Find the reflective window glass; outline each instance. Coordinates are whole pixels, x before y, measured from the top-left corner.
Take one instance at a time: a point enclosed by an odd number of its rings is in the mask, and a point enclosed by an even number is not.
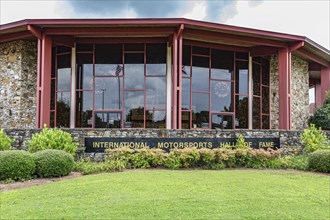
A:
[[[262,129],[270,129],[269,120],[269,116],[262,116]]]
[[[166,73],[166,44],[147,44],[146,47],[146,74],[149,75],[165,75]]]
[[[66,91],[71,89],[71,68],[64,68],[62,69],[58,69],[57,82],[57,90]]]
[[[247,130],[248,126],[248,97],[246,96],[236,96],[236,101],[235,99],[236,105],[235,114],[236,112],[235,119],[235,127],[244,129],[245,127]]]
[[[191,46],[183,45],[182,54],[182,75],[185,76],[190,76],[190,69],[191,61],[190,63],[191,57]]]
[[[193,128],[208,128],[209,126],[209,96],[208,94],[200,93],[192,93],[192,109],[193,111],[192,115],[193,119],[192,118]]]
[[[212,111],[221,112],[233,112],[233,83],[229,82],[220,81],[216,81],[212,80],[211,83],[211,109]]]
[[[248,94],[248,62],[236,61],[236,93],[243,94]]]
[[[122,77],[95,77],[95,89],[94,104],[94,108],[99,110],[114,109],[121,109],[122,97]]]
[[[254,97],[253,98],[253,106],[252,123],[253,129],[258,129],[262,128],[259,126],[261,126],[260,119],[261,121],[260,112],[260,98]]]
[[[233,127],[233,115],[214,114],[212,114],[212,115],[212,129],[232,129]]]
[[[253,76],[253,94],[256,95],[260,95],[260,79],[261,69],[259,64],[253,63],[252,78]]]
[[[190,129],[190,112],[182,111],[181,125],[182,129]]]
[[[262,87],[262,113],[269,114],[269,87]]]
[[[93,89],[93,56],[90,54],[77,54],[77,65],[76,69],[77,73],[76,82],[76,89],[84,89],[89,90]]]
[[[57,101],[56,105],[57,109],[56,127],[70,127],[70,102],[71,104],[70,98],[71,100],[70,92],[58,92],[57,95]]]
[[[94,118],[95,116],[95,127],[98,128],[121,128],[121,113],[119,112],[96,112]]]
[[[166,107],[166,78],[164,77],[147,77],[146,80],[146,108],[149,109],[165,109]]]
[[[233,80],[234,64],[234,54],[233,52],[217,50],[216,49],[212,49],[211,56],[212,57],[211,62],[211,78],[214,79],[229,80]]]
[[[92,127],[92,95],[93,95],[91,91],[78,91],[80,92],[76,92],[76,127]]]
[[[182,110],[186,110],[190,109],[190,79],[188,78],[183,78],[182,81]]]
[[[125,109],[124,107],[125,114],[124,123],[124,127],[129,128],[129,127],[136,128],[143,128],[144,126],[144,92],[142,91],[126,91],[125,94]]]
[[[96,44],[95,47],[95,75],[98,76],[110,76],[121,75],[122,73],[122,44]]]
[[[209,68],[199,67],[192,66],[192,90],[197,91],[209,91]]]
[[[269,60],[265,59],[262,59],[262,84],[267,85],[269,85],[269,76],[270,72],[269,65]]]
[[[160,111],[146,110],[146,128],[166,128],[166,112],[164,111]]]

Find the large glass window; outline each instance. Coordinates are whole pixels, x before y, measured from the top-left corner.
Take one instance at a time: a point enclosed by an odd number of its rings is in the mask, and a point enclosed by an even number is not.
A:
[[[51,84],[51,95],[50,118],[50,127],[70,127],[70,116],[71,94],[71,48],[61,46],[59,47],[54,47],[52,51],[52,61]]]
[[[77,80],[76,95],[77,99],[76,118],[76,127],[126,128],[165,128],[166,102],[166,44],[160,43],[155,43],[145,44],[78,44],[76,59],[77,68],[76,76]]]

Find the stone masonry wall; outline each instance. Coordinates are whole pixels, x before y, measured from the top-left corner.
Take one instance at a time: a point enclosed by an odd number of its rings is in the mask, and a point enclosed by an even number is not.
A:
[[[307,123],[309,115],[309,82],[308,63],[292,55],[291,62],[291,112],[292,130],[300,130],[307,127]],[[279,108],[278,79],[278,56],[272,56],[270,62],[270,78],[271,82],[270,87],[270,108],[271,120],[270,129],[278,129]]]
[[[309,112],[309,79],[308,66],[308,62],[302,60],[292,55],[291,63],[292,67],[291,74],[291,113],[292,129],[301,130],[299,129],[307,128],[308,124]]]
[[[278,71],[278,57],[276,56],[272,56],[270,60],[270,117],[271,115],[270,124],[270,128],[273,129],[278,129],[279,123],[278,125],[279,111],[279,102],[278,83],[279,78]]]
[[[21,41],[17,41],[0,44],[0,128],[35,128],[36,112],[36,98],[37,76],[37,46],[36,42],[26,41],[19,40]]]

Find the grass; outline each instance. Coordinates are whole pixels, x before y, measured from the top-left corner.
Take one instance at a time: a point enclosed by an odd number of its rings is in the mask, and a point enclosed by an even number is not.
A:
[[[211,171],[207,170],[174,171],[168,170],[140,170],[138,171],[92,175],[53,183],[0,193],[1,197],[1,219],[320,219],[330,219],[330,213],[330,177],[321,175],[304,173],[294,173],[286,171],[236,170]]]

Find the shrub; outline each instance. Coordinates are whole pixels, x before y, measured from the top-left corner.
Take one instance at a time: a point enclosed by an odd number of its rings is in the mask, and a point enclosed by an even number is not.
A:
[[[326,148],[327,143],[327,139],[326,135],[322,132],[321,128],[317,129],[314,124],[311,124],[309,129],[304,129],[304,131],[302,135],[300,137],[301,141],[305,144],[304,151],[310,152],[314,152],[314,151]]]
[[[52,149],[63,150],[73,155],[75,154],[77,147],[78,144],[74,142],[70,134],[56,128],[52,129],[50,128],[44,127],[40,133],[34,134],[28,144],[29,146],[29,151],[32,152],[36,152],[42,150],[48,149]]]
[[[322,127],[324,129],[330,130],[330,90],[327,95],[327,97],[321,108],[317,109],[314,114],[314,115],[310,117],[309,122],[310,124],[314,124],[318,127]]]
[[[5,150],[9,150],[11,148],[11,144],[14,140],[7,136],[1,128],[0,131],[0,151]]]
[[[310,154],[308,160],[308,168],[313,171],[323,172],[326,173],[330,173],[330,150],[320,150]]]
[[[30,179],[32,178],[35,171],[35,163],[34,156],[30,153],[25,151],[15,150],[11,150],[7,151],[0,151],[0,180],[12,179],[13,180],[17,181]]]
[[[62,150],[59,150],[49,149],[47,150],[39,151],[35,154],[36,168],[36,173],[38,177],[47,177],[45,178],[54,177],[58,177],[67,175],[71,172],[73,168],[74,162],[73,156],[66,152]]]
[[[83,174],[84,175],[97,173],[104,172],[123,171],[125,168],[125,163],[122,162],[124,161],[116,160],[101,162],[93,162],[89,160],[83,159],[80,160],[75,162],[73,169],[73,171],[79,172]]]

